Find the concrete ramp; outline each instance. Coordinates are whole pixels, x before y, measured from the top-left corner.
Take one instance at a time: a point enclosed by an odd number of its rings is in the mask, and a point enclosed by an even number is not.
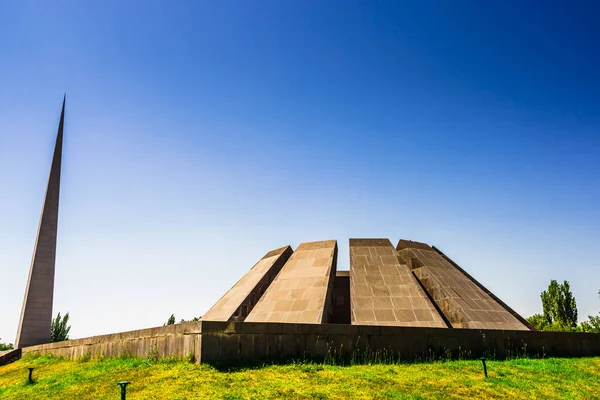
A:
[[[329,323],[333,318],[333,297],[337,257],[337,244],[335,240],[301,243],[246,319],[246,322],[273,322],[296,323]]]
[[[291,256],[293,252],[290,246],[286,246],[272,251],[268,253],[259,261],[207,312],[203,316],[203,320],[214,321],[244,321],[281,269]]]
[[[396,250],[388,239],[350,239],[350,289],[352,313],[350,322],[354,325],[433,327],[446,328],[446,324],[427,295],[413,275],[407,265],[400,263]]]

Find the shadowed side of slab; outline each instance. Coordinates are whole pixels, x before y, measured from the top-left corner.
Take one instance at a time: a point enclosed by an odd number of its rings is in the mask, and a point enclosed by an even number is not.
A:
[[[212,321],[244,321],[258,302],[269,286],[293,253],[291,246],[285,246],[268,253],[259,261],[210,309],[203,316],[203,320]]]
[[[323,323],[327,323],[332,319],[334,298],[333,294],[337,257],[337,244],[335,240],[301,243],[248,316],[245,322]]]
[[[359,325],[413,326],[420,327],[446,327],[445,323],[411,272],[407,265],[400,263],[395,249],[388,239],[350,239],[350,286],[351,290],[352,324]]]
[[[331,323],[342,324],[350,324],[351,320],[350,292],[349,271],[337,271],[336,273],[334,289],[334,314]]]
[[[516,330],[530,330],[522,323],[445,258],[429,246],[423,243],[401,240],[397,247],[401,259],[407,263],[454,328],[489,329]]]
[[[505,303],[493,293],[479,282],[473,277],[464,270],[457,264],[440,250],[434,246],[432,246],[433,250],[440,254],[444,258],[464,275],[488,295],[495,301],[497,302],[512,315],[529,329],[529,330],[536,331],[538,330],[532,325],[524,318],[509,306]]]

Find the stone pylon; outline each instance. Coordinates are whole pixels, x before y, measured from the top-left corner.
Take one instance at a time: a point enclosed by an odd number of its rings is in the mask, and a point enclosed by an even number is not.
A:
[[[15,344],[16,348],[20,348],[49,342],[51,329],[57,235],[60,183],[63,133],[66,95],[63,101],[62,109],[44,203],[42,210],[26,288]]]

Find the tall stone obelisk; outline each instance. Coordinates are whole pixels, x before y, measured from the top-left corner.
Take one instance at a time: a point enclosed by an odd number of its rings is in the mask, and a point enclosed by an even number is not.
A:
[[[49,178],[44,203],[42,210],[33,254],[16,338],[15,347],[20,348],[49,342],[51,329],[57,235],[60,183],[63,134],[66,94],[63,102]]]

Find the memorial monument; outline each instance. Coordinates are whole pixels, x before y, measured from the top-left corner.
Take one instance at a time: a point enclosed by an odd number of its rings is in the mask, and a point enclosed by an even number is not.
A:
[[[355,325],[515,330],[532,330],[531,325],[437,249],[426,244],[402,239],[395,248],[388,239],[350,239],[350,276],[344,271],[336,271],[337,245],[335,240],[303,243],[293,252],[289,246],[270,252],[260,261],[205,314],[203,319],[209,321],[232,321],[323,324],[328,323],[343,323]],[[254,295],[254,299],[251,303],[245,300]]]
[[[163,357],[191,358],[201,363],[231,363],[246,361],[309,358],[317,359],[372,360],[430,359],[434,357],[511,357],[526,348],[529,355],[561,357],[572,356],[596,356],[600,354],[600,335],[568,332],[538,332],[528,322],[437,248],[421,242],[401,240],[395,246],[386,238],[349,239],[350,271],[337,271],[338,248],[336,239],[301,243],[295,250],[289,245],[268,252],[204,314],[200,321],[137,330],[53,343],[49,343],[52,311],[65,105],[64,99],[55,146],[17,334],[16,349],[9,354],[0,354],[0,365],[18,359],[23,353],[50,354],[72,358],[95,356],[118,357],[121,353],[144,358],[151,353]]]
[[[66,95],[64,96],[62,108],[46,192],[41,214],[29,272],[15,344],[15,348],[20,348],[50,342],[52,314],[57,236],[62,152],[64,122]]]

